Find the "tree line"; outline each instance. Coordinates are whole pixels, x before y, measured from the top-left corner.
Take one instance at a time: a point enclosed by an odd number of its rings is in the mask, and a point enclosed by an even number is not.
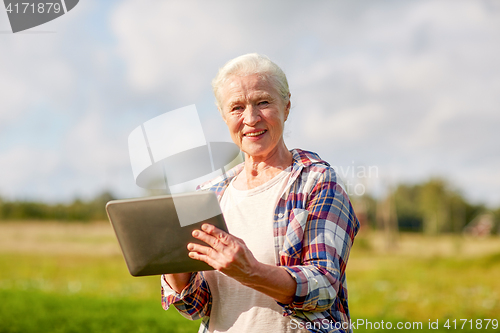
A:
[[[482,214],[489,214],[494,222],[494,232],[500,233],[500,207],[492,210],[481,204],[475,204],[470,202],[457,190],[452,187],[450,183],[440,178],[434,178],[425,182],[414,184],[400,184],[390,190],[386,197],[376,198],[368,194],[351,197],[356,213],[364,228],[380,230],[422,232],[430,235],[444,233],[461,233],[468,224]],[[0,199],[0,220],[48,220],[73,221],[90,221],[107,220],[105,206],[108,201],[116,199],[111,192],[106,191],[90,200],[76,199],[70,203],[57,203],[53,204],[24,200],[9,201]]]
[[[92,199],[85,201],[77,198],[70,203],[57,203],[53,204],[40,202],[23,200],[9,201],[0,199],[0,219],[5,220],[49,220],[72,221],[90,221],[107,220],[107,215],[104,207],[108,201],[115,199],[111,192],[106,191]]]
[[[443,233],[462,233],[466,227],[483,215],[489,216],[492,226],[492,233],[500,233],[500,207],[489,209],[483,204],[471,203],[458,190],[453,188],[451,184],[442,178],[433,178],[424,182],[415,184],[399,184],[389,190],[387,195],[377,199],[367,194],[353,198],[354,206],[359,218],[367,227],[380,230],[420,232],[430,235],[435,235]]]

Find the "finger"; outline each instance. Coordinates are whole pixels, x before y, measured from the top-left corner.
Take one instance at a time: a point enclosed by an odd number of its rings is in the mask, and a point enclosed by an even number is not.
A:
[[[208,234],[213,236],[216,239],[222,243],[226,245],[229,245],[231,241],[231,235],[216,227],[210,224],[203,224],[201,228],[202,230]]]
[[[195,238],[204,242],[211,247],[213,247],[217,242],[216,238],[214,236],[210,235],[203,231],[199,230],[195,230],[192,232],[192,236]]]
[[[219,229],[213,225],[206,223],[204,223],[201,227],[202,230],[210,234],[211,234],[215,232],[221,229]]]
[[[211,247],[217,250],[218,251],[222,251],[225,246],[227,246],[227,240],[221,240],[221,236],[223,239],[223,235],[219,234],[217,235],[218,237],[212,235],[205,232],[201,230],[194,230],[192,234],[194,238],[198,239],[204,242]]]
[[[193,259],[201,261],[206,263],[215,269],[218,270],[220,269],[220,266],[217,261],[213,259],[207,255],[196,252],[189,252],[189,257]]]
[[[202,244],[190,243],[189,243],[187,247],[188,251],[210,256],[213,256],[215,251],[211,247],[200,245]]]

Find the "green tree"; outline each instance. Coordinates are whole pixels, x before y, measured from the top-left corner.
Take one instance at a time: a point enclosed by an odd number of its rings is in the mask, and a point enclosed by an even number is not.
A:
[[[434,235],[445,232],[449,232],[460,233],[467,222],[472,220],[475,216],[485,210],[484,206],[471,204],[466,201],[460,192],[453,188],[446,180],[439,178],[433,178],[421,184],[400,184],[395,191],[395,201],[399,224],[401,230],[422,231],[427,234]]]

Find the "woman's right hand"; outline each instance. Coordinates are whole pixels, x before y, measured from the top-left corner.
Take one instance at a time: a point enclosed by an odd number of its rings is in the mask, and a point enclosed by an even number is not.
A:
[[[173,274],[165,274],[165,279],[166,281],[175,292],[180,293],[189,283],[192,273],[177,273]]]

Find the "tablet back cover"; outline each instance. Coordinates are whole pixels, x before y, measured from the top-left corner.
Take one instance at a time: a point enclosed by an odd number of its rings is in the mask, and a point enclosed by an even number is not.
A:
[[[218,214],[213,217],[185,226],[181,226],[175,207],[172,196],[161,196],[135,199],[110,201],[106,206],[107,213],[120,245],[128,268],[131,275],[136,276],[158,275],[162,274],[214,270],[211,266],[203,262],[189,258],[187,244],[191,242],[195,243],[206,244],[192,237],[192,231],[201,228],[202,223],[209,223],[227,232],[227,228],[222,215],[215,193],[211,192],[198,192],[182,195],[180,200],[176,200],[176,204],[179,208],[179,202],[184,206],[194,210],[218,210]]]

